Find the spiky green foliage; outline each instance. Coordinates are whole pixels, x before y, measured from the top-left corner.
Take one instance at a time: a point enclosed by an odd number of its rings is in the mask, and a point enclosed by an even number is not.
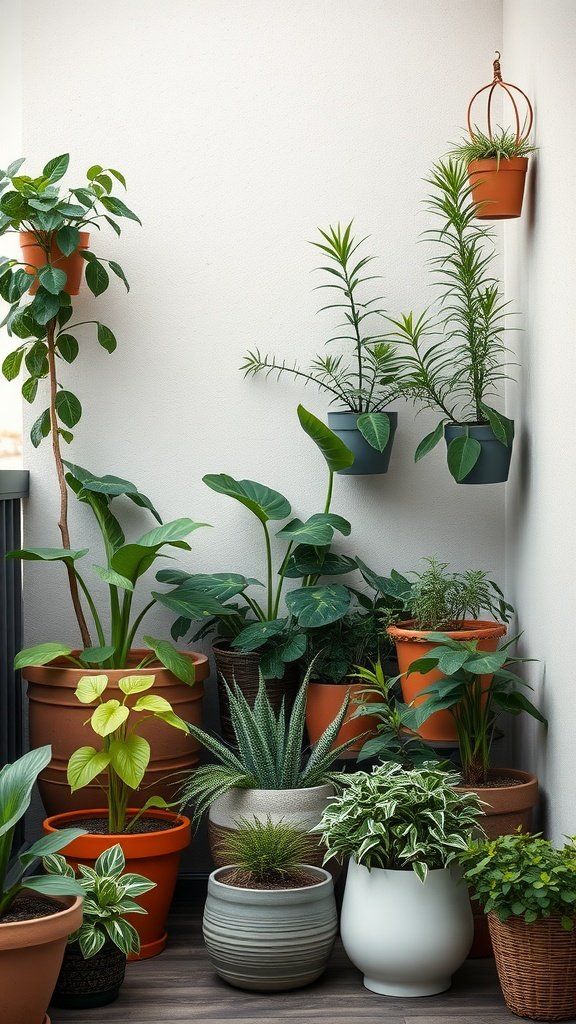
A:
[[[100,951],[108,939],[127,955],[140,953],[140,941],[138,933],[132,924],[124,919],[126,914],[144,914],[148,912],[133,898],[152,890],[156,884],[144,876],[125,871],[125,858],[120,844],[115,844],[98,857],[93,868],[80,864],[78,868],[78,880],[84,894],[83,911],[83,923],[68,939],[69,944],[78,942],[83,957],[88,960]],[[75,873],[64,857],[58,854],[43,857],[43,867],[50,877],[75,879]]]
[[[285,373],[307,384],[311,383],[329,395],[330,401],[372,418],[357,425],[372,446],[383,450],[372,431],[389,433],[389,418],[380,419],[386,406],[399,394],[400,365],[395,347],[380,328],[384,311],[381,307],[382,296],[365,299],[361,294],[365,284],[377,279],[377,275],[366,274],[365,269],[376,257],[372,255],[360,256],[358,251],[367,239],[353,236],[351,221],[344,229],[339,224],[320,231],[321,240],[312,243],[329,263],[316,269],[330,276],[328,282],[317,287],[335,292],[334,301],[322,307],[319,312],[336,310],[343,311],[344,321],[336,327],[337,334],[329,338],[328,342],[352,347],[351,354],[317,355],[305,370],[297,362],[291,365],[273,355],[263,355],[257,350],[246,354],[241,368],[247,376],[262,373],[280,378]],[[384,448],[387,441],[382,438]]]
[[[236,750],[229,749],[218,738],[189,723],[190,732],[216,760],[216,764],[205,765],[193,770],[181,788],[181,805],[191,805],[197,821],[216,799],[233,788],[251,788],[276,790],[310,788],[331,780],[330,768],[338,757],[354,743],[354,738],[333,748],[348,709],[349,699],[345,700],[338,715],[304,757],[302,751],[305,723],[307,690],[309,670],[295,700],[291,715],[287,717],[283,703],[277,716],[267,696],[265,683],[262,676],[253,708],[248,702],[239,687],[227,688],[230,705],[230,714],[236,740]]]
[[[275,884],[300,873],[302,864],[307,863],[311,850],[318,847],[318,838],[314,839],[297,827],[284,821],[273,822],[269,816],[264,822],[254,816],[253,820],[241,818],[236,822],[238,829],[228,833],[218,846],[219,856],[227,863],[236,866],[238,873],[244,876],[247,886],[251,882]]]
[[[527,156],[537,148],[525,137],[518,138],[514,131],[499,127],[497,131],[491,136],[475,127],[473,138],[466,138],[450,152],[452,156],[467,163],[481,159],[496,159],[499,165],[501,159],[509,159]]]
[[[376,867],[398,870],[413,869],[421,881],[425,881],[428,870],[446,867],[463,851],[467,849],[482,812],[478,796],[474,793],[457,793],[454,788],[459,779],[458,773],[440,771],[437,765],[427,764],[409,771],[394,763],[387,763],[374,768],[371,774],[359,772],[341,777],[343,790],[325,809],[320,823],[311,831],[320,833],[327,850],[325,862],[334,857],[340,860],[350,857],[369,868]]]

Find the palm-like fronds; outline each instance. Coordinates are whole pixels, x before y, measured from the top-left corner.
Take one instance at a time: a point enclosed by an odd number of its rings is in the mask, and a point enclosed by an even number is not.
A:
[[[181,789],[181,805],[191,805],[196,820],[200,819],[214,800],[233,788],[290,789],[309,788],[331,780],[330,767],[354,743],[354,739],[333,747],[347,712],[349,702],[347,698],[336,717],[306,756],[302,754],[309,670],[297,695],[291,714],[287,719],[284,703],[276,716],[267,696],[265,682],[261,677],[257,696],[252,708],[238,686],[226,687],[230,704],[230,713],[237,746],[233,751],[219,739],[192,724],[187,724],[191,735],[209,751],[217,763],[201,766],[188,776]]]

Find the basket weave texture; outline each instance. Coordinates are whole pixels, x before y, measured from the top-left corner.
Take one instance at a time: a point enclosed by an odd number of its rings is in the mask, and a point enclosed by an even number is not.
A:
[[[493,911],[487,915],[499,980],[507,1007],[518,1016],[538,1021],[558,1021],[576,1018],[576,929],[569,931],[563,930],[559,915],[540,919],[528,925],[522,917],[514,916],[502,923]]]
[[[236,682],[249,704],[253,705],[258,692],[260,656],[257,652],[241,652],[232,650],[222,645],[213,648],[218,676],[218,693],[220,709],[221,733],[224,740],[233,745],[237,740],[231,723],[228,697],[223,679],[231,689]],[[296,696],[298,683],[296,668],[288,663],[283,679],[266,679],[266,692],[275,713],[278,714],[284,699],[286,715],[290,713]]]

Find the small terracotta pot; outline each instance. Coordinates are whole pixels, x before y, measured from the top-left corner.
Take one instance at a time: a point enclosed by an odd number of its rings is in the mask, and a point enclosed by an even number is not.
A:
[[[146,816],[160,820],[174,822],[174,827],[161,831],[137,834],[130,833],[117,835],[89,833],[76,839],[61,851],[69,863],[76,869],[79,863],[92,867],[100,854],[117,843],[121,845],[126,861],[126,871],[140,874],[156,883],[156,887],[138,898],[138,902],[148,911],[146,915],[126,915],[126,919],[132,923],[138,932],[141,942],[141,950],[138,956],[130,955],[129,959],[146,959],[161,953],[166,944],[167,936],[165,926],[172,899],[177,878],[181,851],[189,845],[191,837],[191,822],[187,817],[160,810],[146,811]],[[75,827],[78,820],[88,817],[107,817],[107,810],[89,808],[49,817],[42,823],[45,833],[53,833],[69,827]],[[131,808],[127,814],[135,813],[136,808]]]
[[[488,776],[493,778],[501,775],[510,776],[519,780],[518,784],[495,787],[457,786],[456,790],[461,793],[476,792],[484,804],[485,817],[481,819],[481,824],[489,839],[514,833],[520,825],[525,832],[531,831],[533,811],[538,801],[538,780],[534,774],[514,769],[489,769]],[[469,956],[475,958],[492,956],[493,952],[487,917],[477,901],[471,901],[474,917],[474,940]]]
[[[406,675],[411,664],[426,655],[435,647],[434,643],[424,640],[425,636],[433,630],[418,630],[411,627],[412,619],[387,628],[388,634],[395,640],[403,698],[406,703],[413,702],[417,706],[426,701],[427,697],[421,695],[423,690],[443,677],[441,671],[433,670],[426,673],[414,673]],[[492,653],[497,649],[499,640],[507,631],[506,625],[495,622],[480,620],[464,620],[460,630],[442,630],[450,639],[466,641],[477,640],[479,650]],[[448,710],[442,710],[433,714],[419,729],[419,734],[424,740],[455,743],[457,739],[456,727],[452,716]],[[480,686],[485,689],[490,685],[491,675],[479,676]]]
[[[67,279],[64,291],[70,295],[78,295],[85,262],[80,252],[89,248],[90,233],[86,231],[81,231],[79,244],[76,250],[68,256],[63,255],[57,244],[56,237],[56,231],[52,233],[50,252],[51,263],[54,268],[62,270],[66,273]],[[23,261],[38,270],[46,265],[46,255],[33,232],[21,231],[19,235]],[[39,283],[36,279],[30,289],[30,294],[34,294],[38,289]],[[26,272],[32,275],[34,271],[25,267]]]
[[[59,897],[57,902],[62,908],[52,915],[36,919],[0,924],[0,987],[2,994],[2,1020],[9,1024],[46,1024],[49,1019],[45,1015],[61,966],[68,936],[80,926],[83,918],[81,897]]]
[[[306,725],[310,744],[316,743],[341,710],[345,697],[349,693],[351,698],[349,707],[342,726],[331,748],[333,748],[357,736],[359,741],[349,748],[350,753],[358,752],[367,740],[375,734],[378,720],[375,716],[356,718],[352,718],[357,708],[354,698],[366,691],[366,683],[339,684],[316,682],[310,682],[308,687],[306,713]],[[379,700],[378,694],[366,693],[366,702],[373,703]]]
[[[469,178],[472,189],[472,197],[477,206],[476,219],[496,220],[517,218],[521,215],[525,182],[528,164],[526,156],[508,159],[483,159],[470,162],[468,169]]]
[[[40,776],[38,783],[45,810],[49,816],[89,808],[98,808],[102,802],[102,791],[96,782],[72,795],[67,780],[67,765],[72,752],[90,741],[85,724],[88,709],[73,696],[79,680],[83,675],[107,674],[111,688],[117,688],[119,680],[134,671],[134,667],[149,652],[135,648],[130,655],[128,668],[115,670],[97,669],[79,669],[69,665],[62,659],[57,659],[45,666],[31,666],[23,669],[22,675],[28,682],[30,744],[34,748],[48,744],[52,745],[52,760]],[[140,790],[134,796],[134,804],[141,807],[151,795],[160,795],[169,802],[174,799],[179,779],[174,773],[188,771],[196,766],[199,760],[200,745],[188,734],[151,717],[143,725],[139,733],[150,742],[152,757]],[[155,677],[154,692],[166,698],[183,720],[201,726],[203,688],[202,681],[207,677],[209,669],[207,656],[191,652],[188,656],[195,666],[196,681],[193,686],[186,685],[161,666],[138,669],[138,674]]]

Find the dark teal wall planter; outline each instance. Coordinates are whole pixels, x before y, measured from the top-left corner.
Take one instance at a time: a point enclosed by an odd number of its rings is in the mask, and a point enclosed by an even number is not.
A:
[[[458,482],[464,484],[486,484],[506,482],[508,478],[513,446],[513,439],[508,447],[497,439],[489,425],[474,425],[464,426],[448,423],[445,427],[445,438],[447,447],[453,439],[467,434],[481,444],[481,452],[477,462],[468,475]]]
[[[386,411],[390,421],[390,436],[384,451],[380,452],[368,443],[357,428],[358,413],[344,411],[328,412],[328,424],[330,428],[347,446],[354,453],[354,464],[348,468],[337,471],[343,475],[372,475],[383,474],[387,473],[395,433],[398,420],[398,413]]]

